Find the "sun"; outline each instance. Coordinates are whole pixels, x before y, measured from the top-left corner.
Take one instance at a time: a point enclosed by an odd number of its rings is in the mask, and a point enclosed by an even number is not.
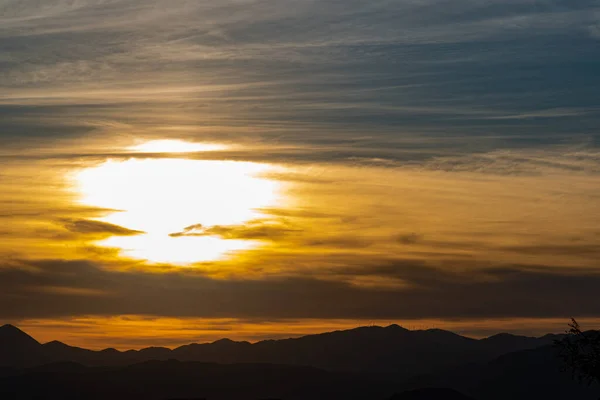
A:
[[[248,240],[225,239],[218,236],[198,236],[172,235],[192,225],[207,227],[222,225],[240,225],[262,216],[259,210],[276,205],[280,201],[281,189],[277,181],[266,178],[264,174],[276,168],[266,164],[245,162],[161,158],[157,159],[132,159],[123,161],[109,160],[99,165],[84,169],[76,174],[75,180],[81,203],[91,206],[114,210],[100,220],[145,233],[131,236],[114,236],[96,243],[96,245],[119,249],[124,256],[159,263],[177,263],[182,264],[223,259],[238,251],[258,246],[260,242]]]

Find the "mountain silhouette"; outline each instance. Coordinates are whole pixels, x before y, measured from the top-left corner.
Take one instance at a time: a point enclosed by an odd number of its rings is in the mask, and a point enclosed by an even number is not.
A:
[[[43,359],[43,352],[42,345],[33,338],[13,325],[7,324],[0,327],[0,366],[19,366],[35,364]]]
[[[600,388],[583,386],[561,369],[561,363],[551,342],[559,336],[549,335],[538,338],[501,334],[479,340],[465,337],[443,330],[410,331],[396,325],[385,327],[365,327],[281,340],[269,340],[256,343],[240,342],[224,339],[211,343],[186,345],[175,349],[152,347],[140,350],[119,351],[114,349],[95,351],[71,346],[57,341],[41,344],[14,326],[7,325],[0,328],[0,396],[2,400],[56,399],[156,399],[203,399],[219,400],[250,399],[317,400],[321,399],[424,400],[501,400],[560,399],[597,400]]]
[[[210,343],[185,345],[174,349],[152,347],[139,350],[120,351],[113,349],[96,351],[70,346],[56,340],[42,345],[16,327],[6,328],[7,333],[0,336],[0,366],[33,366],[53,362],[70,361],[90,366],[107,366],[126,365],[153,360],[167,360],[194,361],[216,363],[262,363],[307,366],[333,371],[390,373],[405,377],[429,373],[460,364],[488,361],[508,352],[538,347],[551,343],[555,336],[536,338],[503,334],[480,340],[464,337],[451,332],[437,329],[414,331],[408,330],[397,325],[385,327],[372,326],[305,336],[291,339],[269,340],[252,343],[223,339]],[[12,352],[8,358],[4,356],[6,352]]]
[[[119,400],[211,399],[218,400],[263,399],[308,400],[363,399],[368,398],[386,400],[393,391],[393,384],[372,377],[355,374],[330,372],[309,367],[272,365],[268,364],[217,364],[171,361],[153,361],[127,366],[105,367],[89,367],[72,363],[62,363],[30,368],[0,376],[0,398],[4,400],[56,399]]]
[[[18,328],[9,324],[7,324],[0,327],[0,345],[10,346],[14,346],[18,348],[31,348],[40,344],[33,338]]]
[[[0,369],[0,398],[4,400],[27,400],[40,399],[133,400],[200,399],[223,400],[256,399],[305,400],[471,400],[529,400],[533,399],[558,400],[569,398],[581,400],[596,400],[600,391],[598,385],[589,387],[578,383],[568,372],[562,371],[553,346],[544,347],[511,353],[487,362],[451,368],[437,373],[406,381],[395,375],[351,372],[335,372],[309,367],[266,364],[222,364],[175,361],[151,361],[127,366],[91,367],[71,362],[65,362],[22,369]]]
[[[539,338],[524,336],[514,335],[506,333],[500,333],[481,340],[481,341],[503,353],[513,352],[517,350],[521,350],[535,348],[545,344],[550,344],[557,340],[565,335],[548,334]]]
[[[600,385],[594,384],[589,386],[580,384],[570,373],[565,370],[554,346],[550,345],[537,348],[508,353],[488,362],[468,365],[417,378],[408,383],[408,387],[444,387],[453,389],[477,399],[495,400],[516,399],[560,399],[597,400],[600,393]]]

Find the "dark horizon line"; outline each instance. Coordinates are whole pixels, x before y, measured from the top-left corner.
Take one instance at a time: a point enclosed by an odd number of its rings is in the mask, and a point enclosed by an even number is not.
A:
[[[538,339],[550,336],[561,336],[565,334],[564,332],[560,333],[552,333],[550,332],[540,336],[519,335],[506,332],[501,332],[488,336],[480,338],[475,338],[459,334],[455,332],[448,330],[436,328],[424,329],[409,329],[394,323],[386,326],[374,325],[364,325],[353,328],[336,330],[291,337],[269,339],[265,339],[252,342],[243,340],[241,341],[233,340],[225,337],[209,342],[192,342],[174,347],[158,346],[151,346],[135,349],[119,350],[113,347],[94,349],[88,349],[83,347],[73,346],[58,340],[53,340],[42,343],[14,324],[8,323],[0,326],[0,332],[7,329],[15,330],[27,336],[39,344],[44,345],[56,343],[71,347],[97,352],[107,351],[105,350],[116,351],[122,353],[134,351],[139,351],[147,349],[163,349],[174,350],[188,346],[199,345],[210,345],[227,342],[231,343],[253,345],[265,342],[272,342],[292,340],[296,340],[309,337],[332,334],[348,333],[368,329],[394,329],[405,332],[440,332],[447,333],[471,340],[478,341],[488,340],[497,337],[534,338]]]

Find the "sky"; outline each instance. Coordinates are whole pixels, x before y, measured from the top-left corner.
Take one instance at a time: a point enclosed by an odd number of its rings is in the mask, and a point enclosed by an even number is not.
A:
[[[396,323],[414,329],[443,328],[479,338],[502,331],[532,335],[564,331],[569,318],[576,317],[587,327],[600,327],[600,208],[600,0],[575,0],[0,0],[0,322],[16,324],[43,341],[56,339],[91,348],[138,348],[151,345],[174,346],[223,338],[256,341],[366,325]]]

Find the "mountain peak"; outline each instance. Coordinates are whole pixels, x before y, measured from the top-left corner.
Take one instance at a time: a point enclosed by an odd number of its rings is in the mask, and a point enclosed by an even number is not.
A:
[[[390,325],[385,328],[391,330],[407,331],[409,330],[397,324],[390,324]]]
[[[504,338],[519,337],[523,337],[525,336],[510,334],[512,333],[502,332],[501,332],[488,337],[487,338],[487,339],[498,338]]]
[[[17,331],[22,332],[20,329],[15,326],[11,324],[6,324],[2,326],[0,326],[0,332],[9,331]]]
[[[228,338],[223,338],[210,343],[213,345],[223,346],[240,345],[246,345],[250,344],[249,342],[245,341],[235,341]]]
[[[53,340],[53,341],[45,343],[44,346],[48,348],[69,348],[72,347],[62,342],[55,340]]]
[[[116,354],[121,353],[121,352],[114,348],[106,348],[102,350],[100,350],[101,353],[108,354]]]
[[[537,338],[520,335],[516,335],[509,333],[503,332],[505,333],[499,333],[480,340],[486,342],[519,341],[532,341],[537,340]]]
[[[235,343],[234,341],[228,338],[222,338],[217,340],[211,343],[214,344],[220,344],[220,343],[224,344]]]
[[[39,345],[39,343],[32,337],[26,333],[15,326],[10,324],[6,324],[0,327],[0,341],[5,344],[16,345],[30,344],[28,345]]]

